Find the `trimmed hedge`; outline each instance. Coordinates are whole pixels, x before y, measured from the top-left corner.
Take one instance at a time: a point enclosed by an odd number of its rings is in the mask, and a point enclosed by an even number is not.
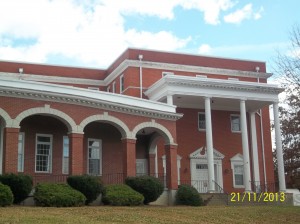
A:
[[[144,196],[144,204],[149,204],[149,203],[157,200],[159,196],[163,193],[164,187],[160,180],[157,178],[149,176],[140,176],[138,177],[127,177],[125,181],[126,184],[136,191],[140,193]]]
[[[198,192],[194,187],[187,185],[180,185],[176,194],[176,204],[180,205],[184,205],[199,206],[203,205],[203,201]]]
[[[17,204],[21,202],[27,198],[31,191],[33,186],[32,177],[28,175],[20,174],[14,174],[10,173],[12,174],[5,174],[0,176],[0,183],[1,181],[4,185],[8,185],[13,193],[14,199],[13,203]]]
[[[1,183],[0,184],[0,206],[3,206],[1,207],[12,205],[13,201],[13,194],[9,186],[5,185]]]
[[[37,206],[52,207],[74,207],[81,206],[85,204],[86,198],[82,193],[74,189],[68,185],[66,184],[42,183],[44,184],[38,184],[35,189],[34,198],[35,201]]]
[[[83,175],[79,176],[69,176],[67,179],[67,183],[73,188],[79,191],[83,194],[84,194],[87,199],[86,202],[86,204],[88,204],[92,202],[97,199],[97,198],[103,191],[104,187],[102,182],[100,178],[95,176]]]
[[[106,186],[104,191],[103,193],[102,202],[107,205],[120,206],[135,206],[143,204],[144,199],[143,195],[135,191],[131,188],[129,186],[122,184],[118,184],[120,185],[110,185]]]

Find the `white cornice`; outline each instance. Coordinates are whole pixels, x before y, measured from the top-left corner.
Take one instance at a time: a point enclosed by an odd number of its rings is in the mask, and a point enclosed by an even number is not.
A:
[[[232,98],[241,99],[242,97],[251,98],[254,100],[265,100],[274,101],[279,93],[281,93],[284,89],[280,88],[275,85],[264,83],[246,82],[229,80],[213,79],[182,76],[181,76],[168,75],[151,85],[145,93],[151,100],[159,100],[163,98],[168,94],[172,95],[176,94],[200,96],[206,96],[226,98]]]
[[[107,86],[120,75],[123,71],[129,67],[139,67],[155,69],[168,70],[183,72],[192,72],[202,74],[209,74],[220,75],[241,77],[262,78],[266,79],[273,75],[271,73],[267,73],[246,71],[225,69],[209,67],[197,66],[177,64],[143,61],[133,60],[126,59],[115,68],[104,80],[100,80],[79,78],[68,77],[56,76],[49,76],[33,74],[28,74],[8,73],[0,72],[0,77],[11,77],[15,79],[21,79],[31,81],[48,82],[52,83],[71,84],[76,84],[96,86]]]
[[[100,86],[105,86],[105,84],[103,80],[86,79],[82,78],[67,77],[59,76],[48,76],[44,75],[26,74],[12,73],[0,72],[0,78],[10,79],[21,80],[33,81],[44,82],[56,83],[63,84],[77,84],[81,85]]]
[[[139,67],[155,69],[168,70],[184,72],[191,72],[205,74],[223,75],[228,76],[245,77],[258,78],[262,78],[266,79],[272,76],[272,73],[267,73],[246,71],[226,69],[217,68],[209,67],[197,66],[177,64],[165,63],[155,62],[143,61],[141,62],[137,60],[130,60],[126,59],[114,70],[104,79],[105,83],[108,84],[110,83],[122,73],[126,68],[131,67]]]
[[[10,97],[24,98],[37,100],[41,100],[71,104],[81,105],[83,106],[99,108],[107,110],[136,115],[169,120],[176,120],[183,116],[180,114],[176,114],[176,106],[167,105],[167,104],[123,95],[91,90],[73,87],[51,84],[20,80],[13,80],[15,81],[0,78],[0,95]]]

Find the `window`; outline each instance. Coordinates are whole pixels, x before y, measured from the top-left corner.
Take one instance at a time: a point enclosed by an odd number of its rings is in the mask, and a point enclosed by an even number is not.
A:
[[[99,139],[88,139],[88,174],[93,175],[102,175],[102,141]]]
[[[24,172],[24,145],[25,137],[25,133],[20,132],[18,138],[18,172]]]
[[[116,82],[113,82],[112,88],[112,92],[115,93],[116,89]]]
[[[206,129],[205,118],[205,113],[203,112],[199,112],[198,115],[198,129],[200,130],[204,130]]]
[[[241,131],[240,124],[240,115],[232,115],[230,116],[231,120],[231,128],[232,132],[239,132]]]
[[[41,172],[50,173],[52,168],[51,166],[52,160],[51,155],[52,157],[52,135],[37,134],[36,137],[36,150],[35,167],[35,171],[37,172]]]
[[[120,78],[120,94],[122,94],[124,90],[124,75],[121,75]]]
[[[62,173],[65,174],[69,174],[69,140],[68,136],[63,136],[63,150],[62,167]]]
[[[237,186],[244,186],[243,173],[244,175],[244,169],[243,165],[234,165],[234,185]]]
[[[233,178],[233,187],[236,188],[244,188],[244,171],[243,156],[239,153],[230,159],[231,163],[232,174]]]
[[[110,92],[110,86],[107,87],[107,92]]]
[[[147,159],[136,159],[136,176],[140,176],[145,175],[148,173],[147,168]]]

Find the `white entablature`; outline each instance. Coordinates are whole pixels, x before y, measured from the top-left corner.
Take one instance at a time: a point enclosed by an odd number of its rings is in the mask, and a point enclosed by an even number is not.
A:
[[[249,111],[259,109],[264,106],[269,105],[278,100],[278,94],[282,92],[284,89],[272,84],[253,82],[238,81],[221,79],[205,78],[193,77],[177,75],[167,75],[149,87],[145,93],[149,98],[149,99],[154,101],[165,102],[168,96],[174,96],[174,105],[181,107],[196,107],[201,104],[200,97],[211,97],[216,103],[211,107],[214,109],[221,109],[236,110],[238,104],[236,104],[237,100],[247,100],[248,104],[247,105]],[[215,106],[218,102],[221,107],[217,108]],[[180,102],[179,98],[183,98],[181,102]]]

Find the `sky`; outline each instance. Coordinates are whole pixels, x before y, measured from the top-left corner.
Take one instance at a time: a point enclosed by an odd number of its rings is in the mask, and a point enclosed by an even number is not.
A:
[[[266,61],[268,72],[273,72],[274,60],[278,51],[284,54],[291,54],[289,47],[290,41],[289,33],[295,24],[300,24],[300,0],[25,0],[0,0],[0,60],[19,61],[82,67],[107,68],[125,49],[129,47],[222,57]]]

